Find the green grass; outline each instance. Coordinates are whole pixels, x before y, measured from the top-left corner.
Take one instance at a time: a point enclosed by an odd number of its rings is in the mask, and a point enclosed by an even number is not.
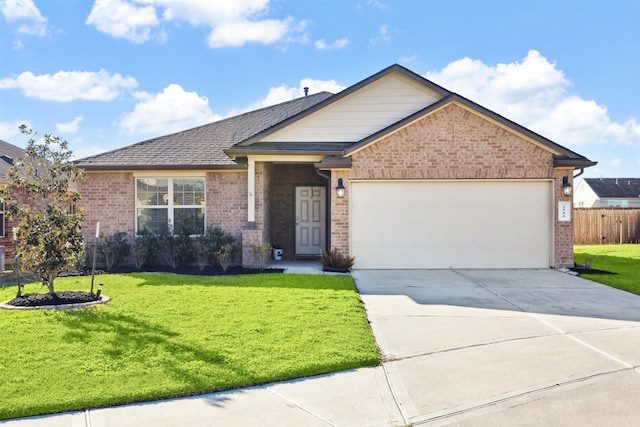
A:
[[[583,274],[582,277],[620,289],[634,293],[640,294],[640,244],[623,244],[621,245],[582,245],[574,247],[575,262],[579,264],[583,264],[589,259],[591,263],[591,268],[601,270],[612,272],[617,274]]]
[[[377,347],[352,280],[349,276],[269,274],[240,276],[201,277],[158,274],[99,275],[96,280],[104,283],[104,293],[112,298],[111,302],[91,308],[69,310],[35,311],[0,310],[0,338],[2,357],[0,368],[0,419],[94,407],[237,387],[380,364]],[[56,289],[88,290],[90,278],[57,278]],[[16,286],[0,289],[0,302],[15,297]],[[40,284],[29,284],[26,293],[45,291]]]

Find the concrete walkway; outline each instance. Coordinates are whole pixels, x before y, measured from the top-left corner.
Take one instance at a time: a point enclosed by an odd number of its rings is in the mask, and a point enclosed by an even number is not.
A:
[[[361,270],[353,273],[375,335],[386,360],[382,366],[201,396],[2,422],[1,427],[140,426],[399,426],[408,425],[517,426],[564,426],[639,425],[640,414],[640,297],[552,270],[435,270],[421,271]]]

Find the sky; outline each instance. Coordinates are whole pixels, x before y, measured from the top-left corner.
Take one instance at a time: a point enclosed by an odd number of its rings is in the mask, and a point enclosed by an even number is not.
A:
[[[462,0],[90,0],[0,0],[0,139],[24,148],[27,139],[17,129],[22,123],[42,134],[53,134],[67,140],[77,159],[302,96],[304,86],[314,93],[325,91],[336,93],[395,63],[502,115],[598,163],[585,171],[583,177],[640,177],[640,0]]]

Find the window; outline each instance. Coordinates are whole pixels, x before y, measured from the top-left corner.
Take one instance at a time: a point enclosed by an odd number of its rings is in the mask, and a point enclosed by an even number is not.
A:
[[[205,189],[204,178],[136,178],[136,233],[146,229],[150,231],[156,233],[170,225],[177,227],[188,227],[192,234],[203,234],[205,219]]]
[[[626,200],[608,200],[607,203],[607,207],[618,207],[616,208],[624,207],[628,207],[628,201]]]
[[[5,206],[4,202],[0,202],[0,237],[6,237],[5,230]]]

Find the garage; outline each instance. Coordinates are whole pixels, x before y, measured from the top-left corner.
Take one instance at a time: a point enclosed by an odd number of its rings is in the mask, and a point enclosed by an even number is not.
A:
[[[354,268],[401,268],[410,269],[433,268],[547,268],[553,265],[552,243],[553,229],[553,189],[551,180],[475,180],[355,181],[350,182],[350,201],[351,255],[356,257]]]

